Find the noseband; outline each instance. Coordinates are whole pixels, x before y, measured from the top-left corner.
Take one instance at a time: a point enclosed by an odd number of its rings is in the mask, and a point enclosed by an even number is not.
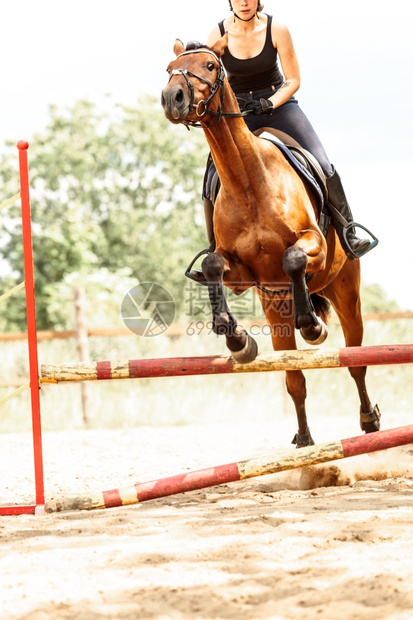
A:
[[[182,75],[186,81],[190,94],[190,108],[195,108],[197,116],[201,118],[208,114],[218,117],[216,122],[219,123],[222,117],[240,117],[244,116],[249,112],[231,113],[226,113],[222,111],[225,98],[225,72],[222,62],[213,51],[203,48],[194,50],[186,51],[178,55],[177,59],[183,56],[199,53],[207,53],[213,56],[219,66],[217,78],[213,84],[205,78],[187,69],[175,69],[171,71],[169,81],[176,75]],[[200,101],[196,105],[194,102],[194,87],[188,76],[194,77],[205,83],[210,87],[211,91],[208,97]],[[221,90],[221,97],[218,111],[211,110],[208,106],[219,90]],[[195,127],[201,127],[200,123],[188,120],[183,122],[183,124]]]

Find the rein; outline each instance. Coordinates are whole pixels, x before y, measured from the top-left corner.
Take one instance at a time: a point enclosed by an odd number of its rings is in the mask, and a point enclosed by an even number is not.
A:
[[[186,81],[190,94],[190,102],[189,107],[195,109],[197,116],[201,119],[207,114],[218,117],[216,123],[219,123],[223,117],[228,117],[232,118],[243,117],[251,113],[247,111],[236,113],[223,112],[222,108],[225,100],[225,71],[221,60],[217,57],[215,53],[208,49],[203,48],[194,50],[186,51],[178,55],[177,59],[183,56],[199,53],[210,53],[218,63],[219,67],[217,77],[213,84],[205,78],[187,69],[175,69],[171,71],[169,82],[175,75],[182,75]],[[188,76],[194,77],[205,83],[210,87],[211,91],[207,99],[202,100],[195,104],[194,101],[194,87]],[[221,97],[218,111],[211,110],[208,106],[220,89],[221,91]],[[188,125],[194,127],[203,127],[198,121],[192,121],[188,120],[183,122],[189,130]]]

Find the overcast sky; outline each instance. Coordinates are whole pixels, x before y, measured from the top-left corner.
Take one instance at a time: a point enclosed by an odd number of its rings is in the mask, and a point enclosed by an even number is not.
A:
[[[404,307],[413,308],[413,283],[409,233],[413,228],[413,202],[410,179],[413,172],[413,121],[411,116],[413,88],[413,1],[393,0],[390,4],[371,0],[348,0],[344,2],[329,0],[266,0],[264,11],[282,18],[290,28],[301,67],[302,83],[298,96],[300,103],[321,137],[332,160],[344,180],[356,220],[372,228],[380,239],[380,246],[363,259],[363,275],[366,282],[379,282]],[[166,66],[171,58],[174,38],[205,40],[213,26],[228,14],[227,0],[185,0],[149,2],[145,0],[9,0],[0,4],[0,56],[2,60],[2,94],[0,98],[0,149],[6,140],[29,139],[47,125],[49,104],[68,106],[83,97],[102,104],[109,97],[118,103],[134,103],[140,94],[149,92],[158,96],[166,83]]]

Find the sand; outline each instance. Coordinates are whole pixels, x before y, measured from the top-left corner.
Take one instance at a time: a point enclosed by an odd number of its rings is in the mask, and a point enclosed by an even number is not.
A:
[[[410,620],[413,616],[413,445],[301,470],[271,475],[134,505],[100,511],[0,517],[0,617],[10,619],[213,619],[373,619]],[[281,434],[275,422],[267,428],[255,429],[253,425],[221,424],[194,426],[56,432],[43,435],[46,498],[103,490],[247,458],[273,450],[290,449],[285,429]],[[1,434],[0,502],[33,501],[29,434]],[[357,426],[353,420],[329,429],[320,421],[314,437],[320,442],[358,435]],[[387,424],[385,428],[410,423],[407,415],[397,424]]]

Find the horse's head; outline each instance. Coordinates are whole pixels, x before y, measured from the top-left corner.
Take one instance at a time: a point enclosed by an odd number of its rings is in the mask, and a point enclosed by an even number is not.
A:
[[[167,71],[170,77],[167,86],[163,91],[161,100],[166,118],[174,124],[183,123],[193,123],[199,121],[209,109],[218,108],[219,104],[212,101],[215,95],[221,88],[224,78],[224,71],[221,61],[221,57],[228,43],[228,38],[225,34],[211,49],[205,46],[190,50],[185,50],[183,43],[177,38],[174,47],[175,59],[168,66]]]

